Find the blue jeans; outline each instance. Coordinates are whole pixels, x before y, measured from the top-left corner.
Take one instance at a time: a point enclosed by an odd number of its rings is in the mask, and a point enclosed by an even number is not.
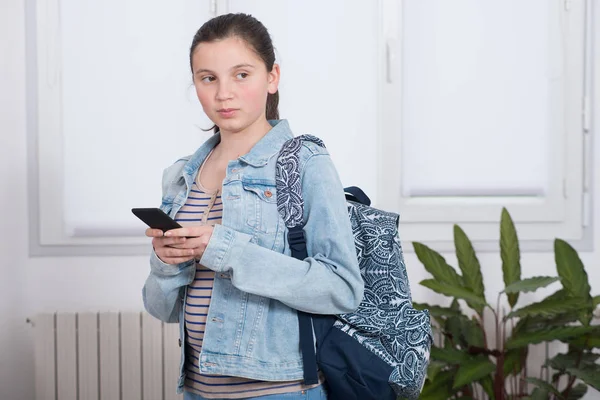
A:
[[[256,397],[247,398],[247,400],[327,400],[326,392],[322,385],[308,390],[287,393],[283,394],[278,394],[268,395]],[[184,390],[184,395],[183,400],[207,400],[207,399],[199,395],[185,391]]]

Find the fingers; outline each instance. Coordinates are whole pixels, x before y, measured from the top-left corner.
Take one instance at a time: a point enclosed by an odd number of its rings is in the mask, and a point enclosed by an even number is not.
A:
[[[188,239],[184,237],[154,237],[152,241],[153,248],[170,246],[173,247],[179,247],[187,241]]]
[[[181,237],[173,238],[164,238],[170,240],[176,240],[176,242],[172,244],[168,244],[172,247],[179,248],[184,249],[182,248],[192,249],[196,248],[202,251],[206,248],[211,237],[207,235],[203,235],[198,237],[179,238]]]
[[[153,237],[152,242],[156,255],[164,262],[168,264],[179,264],[202,256],[210,240],[214,228],[211,226],[198,226],[194,227],[180,228],[167,231],[163,235],[162,231],[149,229],[146,232],[147,236]]]
[[[168,264],[177,264],[185,262],[196,258],[195,249],[179,249],[171,247],[161,247],[159,248],[155,248],[155,252],[158,257],[164,262]]]
[[[159,229],[155,229],[149,228],[145,230],[145,235],[149,237],[163,237],[164,235],[163,231]]]
[[[165,232],[165,236],[170,237],[198,237],[208,232],[212,232],[213,228],[212,226],[203,225],[203,226],[186,227],[182,228],[174,229]]]

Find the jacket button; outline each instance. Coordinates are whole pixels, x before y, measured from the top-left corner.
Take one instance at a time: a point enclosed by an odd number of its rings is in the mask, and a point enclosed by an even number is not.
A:
[[[266,190],[264,193],[267,198],[273,197],[272,196],[272,192],[270,190]]]
[[[182,345],[181,339],[179,337],[178,342],[179,347],[183,346]]]

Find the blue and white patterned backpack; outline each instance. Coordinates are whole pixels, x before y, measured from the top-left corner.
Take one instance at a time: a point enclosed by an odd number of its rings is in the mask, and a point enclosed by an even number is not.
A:
[[[365,295],[359,307],[354,313],[331,316],[308,314],[299,311],[300,343],[303,358],[305,384],[315,383],[317,379],[316,365],[325,374],[329,400],[393,400],[398,396],[409,399],[418,399],[426,375],[432,338],[429,312],[415,310],[412,305],[409,283],[398,234],[399,215],[370,207],[368,197],[357,188],[349,188],[348,207],[362,277],[365,283]],[[303,226],[303,205],[298,155],[303,141],[309,141],[324,147],[322,140],[310,135],[304,135],[289,140],[283,146],[277,162],[276,175],[278,209],[288,229],[288,239],[294,258],[303,259],[307,257]],[[313,327],[317,345],[316,358],[313,342]]]

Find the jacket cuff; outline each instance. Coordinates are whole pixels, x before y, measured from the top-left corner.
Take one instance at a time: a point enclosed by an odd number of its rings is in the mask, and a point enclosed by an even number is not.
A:
[[[183,270],[195,264],[195,260],[191,260],[184,263],[178,264],[166,264],[158,257],[153,249],[151,253],[150,261],[151,273],[160,276],[173,276],[179,274]]]
[[[230,260],[234,260],[239,259],[245,247],[250,241],[252,236],[239,232],[227,227],[218,224],[214,226],[211,238],[200,260],[200,264],[216,272],[222,272],[231,270]]]

